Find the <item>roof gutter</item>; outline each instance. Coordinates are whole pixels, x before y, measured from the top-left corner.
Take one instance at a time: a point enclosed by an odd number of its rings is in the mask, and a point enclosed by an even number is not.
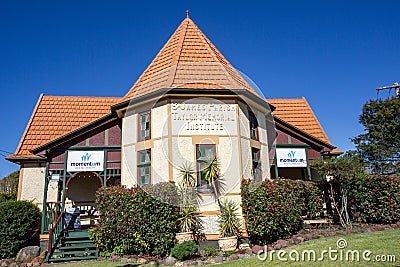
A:
[[[47,158],[46,157],[42,155],[38,155],[37,157],[13,157],[7,156],[6,159],[7,160],[13,163],[19,163],[36,162],[45,162]]]
[[[262,98],[251,92],[247,89],[210,89],[188,88],[163,88],[156,91],[134,98],[125,101],[111,106],[111,110],[118,113],[121,118],[121,113],[119,112],[126,110],[129,106],[138,104],[142,104],[158,97],[160,98],[164,96],[170,96],[174,94],[178,95],[191,94],[201,96],[206,96],[211,97],[216,95],[237,96],[250,100],[256,104],[267,110],[273,111],[277,108],[267,102]]]

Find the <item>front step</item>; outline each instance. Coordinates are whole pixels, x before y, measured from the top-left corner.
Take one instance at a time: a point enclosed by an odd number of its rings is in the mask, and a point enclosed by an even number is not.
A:
[[[58,262],[73,261],[88,260],[92,259],[96,259],[99,257],[89,256],[82,257],[78,256],[80,257],[66,257],[56,258],[52,258],[48,261],[51,262]]]
[[[64,251],[57,251],[53,252],[53,255],[59,255],[63,256],[70,255],[68,256],[74,255],[75,257],[82,256],[94,256],[97,252],[97,250],[93,250],[85,249],[84,250],[80,250]]]
[[[96,259],[98,256],[98,252],[96,244],[91,240],[89,238],[89,233],[86,231],[79,231],[69,232],[69,231],[64,233],[64,237],[61,242],[61,243],[52,254],[48,262],[55,262],[83,260],[92,259]]]
[[[83,245],[78,245],[62,246],[57,249],[65,251],[66,250],[82,249],[86,249],[86,248],[90,249],[94,249],[96,248],[96,244],[92,243],[87,243]]]

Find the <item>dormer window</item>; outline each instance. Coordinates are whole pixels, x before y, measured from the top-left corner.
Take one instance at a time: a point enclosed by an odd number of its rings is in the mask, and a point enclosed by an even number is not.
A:
[[[151,138],[150,133],[151,135],[150,128],[150,112],[151,111],[139,114],[139,140],[144,140],[149,139]]]
[[[249,111],[249,115],[250,133],[250,138],[255,140],[259,140],[258,131],[258,123],[257,119],[255,115],[252,111]]]

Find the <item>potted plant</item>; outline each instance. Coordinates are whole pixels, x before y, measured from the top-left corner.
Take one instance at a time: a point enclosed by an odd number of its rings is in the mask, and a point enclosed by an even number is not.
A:
[[[184,206],[186,207],[181,207],[180,212],[180,216],[178,219],[178,223],[180,227],[180,232],[176,234],[176,238],[178,241],[178,243],[182,243],[188,241],[194,240],[194,235],[199,224],[199,219],[197,216],[197,210],[196,206]]]
[[[220,210],[221,212],[218,219],[220,237],[218,241],[219,246],[222,251],[226,251],[235,250],[237,246],[237,241],[239,236],[241,236],[241,221],[237,213],[238,208],[238,204],[234,201],[230,199],[225,199],[220,202]]]
[[[179,177],[178,186],[180,201],[180,216],[178,220],[179,227],[181,232],[177,233],[176,236],[178,243],[182,243],[186,241],[194,240],[194,235],[198,233],[201,228],[201,222],[198,217],[197,210],[197,203],[195,186],[196,184],[196,179],[194,173],[195,173],[191,164],[185,164],[178,169],[179,173]]]

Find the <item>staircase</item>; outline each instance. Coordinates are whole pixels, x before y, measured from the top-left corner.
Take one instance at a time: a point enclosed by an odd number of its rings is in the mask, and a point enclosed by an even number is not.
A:
[[[98,259],[98,250],[96,244],[89,238],[89,234],[87,230],[80,231],[64,231],[63,235],[59,243],[52,253],[48,255],[47,262],[55,262],[72,261],[92,259]]]

